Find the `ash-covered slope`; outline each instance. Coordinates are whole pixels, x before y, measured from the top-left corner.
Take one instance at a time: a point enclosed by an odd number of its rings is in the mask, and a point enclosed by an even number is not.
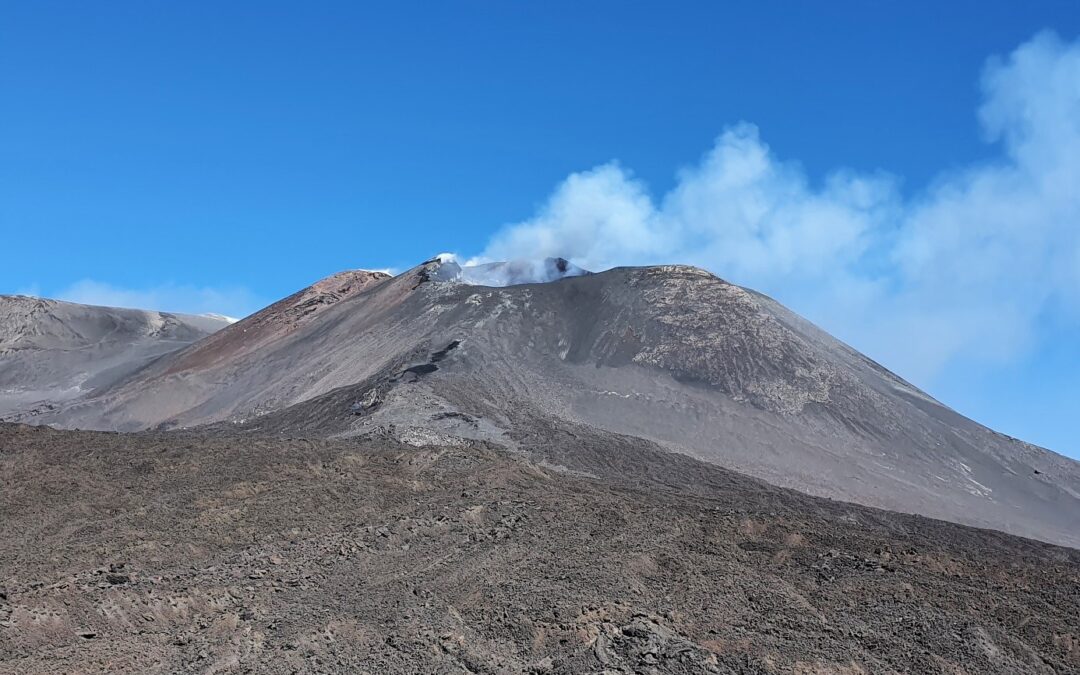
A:
[[[107,386],[137,370],[156,357],[188,345],[228,325],[228,320],[215,317],[93,306],[22,296],[0,296],[0,416],[19,410],[24,417],[50,410],[60,403]]]
[[[463,284],[453,269],[434,260],[394,279],[374,279],[302,324],[266,343],[253,342],[217,361],[192,357],[228,337],[228,332],[159,361],[105,393],[79,401],[47,421],[84,428],[126,429],[228,422],[234,428],[295,434],[356,435],[383,428],[412,443],[444,442],[455,436],[489,439],[573,468],[573,430],[594,428],[649,439],[667,448],[809,493],[1008,531],[1074,546],[1080,545],[1080,470],[1074,461],[995,433],[960,416],[769,299],[692,267],[623,268],[546,283],[494,288]],[[234,334],[267,319],[259,314],[228,329]]]
[[[174,353],[105,390],[83,398],[50,415],[15,420],[91,429],[132,431],[162,424],[196,424],[258,415],[303,399],[315,375],[310,366],[331,343],[348,344],[348,327],[333,319],[333,309],[369,288],[391,279],[386,273],[357,270],[338,273],[281,300],[211,336]],[[346,365],[357,356],[355,350],[343,349],[333,354]]]

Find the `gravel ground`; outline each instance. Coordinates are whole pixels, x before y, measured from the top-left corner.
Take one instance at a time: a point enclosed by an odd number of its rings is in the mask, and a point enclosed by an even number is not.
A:
[[[115,435],[0,424],[0,672],[279,673],[310,672],[425,673],[1080,673],[1080,552],[994,532],[814,498],[613,437],[585,439],[574,453],[598,478],[560,470],[484,444],[417,448],[381,437],[336,441],[171,433]],[[628,461],[648,468],[634,477],[620,467]]]

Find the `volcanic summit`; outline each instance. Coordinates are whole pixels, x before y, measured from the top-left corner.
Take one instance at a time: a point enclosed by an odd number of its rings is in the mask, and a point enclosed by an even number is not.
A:
[[[1069,459],[999,434],[968,420],[765,296],[689,266],[619,268],[592,274],[559,260],[463,267],[450,260],[434,259],[395,277],[375,272],[349,272],[332,276],[224,329],[34,418],[61,427],[128,431],[227,424],[234,429],[326,437],[354,437],[392,428],[399,438],[472,439],[503,445],[555,464],[576,468],[574,452],[543,437],[548,428],[583,427],[645,440],[666,449],[816,495],[1005,531],[1070,545],[1080,545],[1080,469]]]

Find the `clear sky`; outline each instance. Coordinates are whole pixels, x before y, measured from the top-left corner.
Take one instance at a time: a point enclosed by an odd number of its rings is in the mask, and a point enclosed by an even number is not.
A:
[[[593,266],[687,261],[768,292],[977,421],[1075,457],[1080,452],[1080,178],[1080,59],[1080,6],[1075,2],[830,2],[826,3],[492,2],[357,3],[353,2],[35,2],[0,4],[0,291],[186,311],[242,314],[346,267],[405,269],[440,251],[491,257],[556,252]]]

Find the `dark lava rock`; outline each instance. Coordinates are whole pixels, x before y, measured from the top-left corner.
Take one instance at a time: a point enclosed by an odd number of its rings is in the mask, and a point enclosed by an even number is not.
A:
[[[994,532],[808,497],[624,438],[569,429],[554,437],[579,461],[573,474],[479,442],[455,447],[411,447],[384,437],[338,441],[178,432],[133,435],[39,430],[0,424],[0,506],[6,535],[0,543],[0,579],[13,602],[0,603],[0,672],[48,673],[99,672],[419,673],[833,673],[1076,673],[1080,665],[1080,552]],[[151,584],[110,583],[137,570]],[[97,570],[110,584],[84,583],[94,572],[71,576],[71,570]]]

